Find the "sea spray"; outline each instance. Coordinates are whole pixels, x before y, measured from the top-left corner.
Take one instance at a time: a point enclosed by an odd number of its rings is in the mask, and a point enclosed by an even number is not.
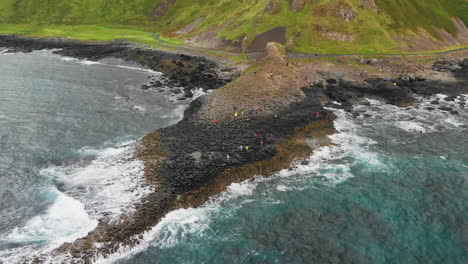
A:
[[[135,147],[136,142],[124,142],[114,147],[106,148],[101,150],[85,148],[79,151],[84,161],[88,160],[91,155],[97,157],[84,167],[79,163],[67,166],[52,166],[43,170],[42,173],[53,179],[64,184],[65,192],[86,204],[86,207],[95,218],[101,218],[105,216],[108,220],[117,220],[121,214],[130,214],[134,209],[134,205],[140,201],[148,194],[152,191],[152,187],[147,185],[143,175],[144,167],[143,162],[134,159]]]
[[[42,193],[54,202],[44,214],[35,217],[27,222],[24,226],[16,228],[7,235],[3,242],[22,244],[27,245],[7,251],[0,251],[0,259],[12,263],[20,262],[34,255],[43,257],[51,254],[53,250],[67,242],[72,242],[85,235],[96,227],[99,220],[105,218],[107,222],[115,222],[124,214],[130,214],[134,211],[135,205],[151,192],[153,187],[147,184],[144,178],[143,163],[134,159],[135,147],[135,142],[131,141],[118,144],[112,147],[97,149],[87,147],[78,151],[82,159],[70,165],[58,166],[51,166],[42,170],[43,175],[58,183],[62,191],[53,188]],[[56,259],[50,262],[55,263]]]

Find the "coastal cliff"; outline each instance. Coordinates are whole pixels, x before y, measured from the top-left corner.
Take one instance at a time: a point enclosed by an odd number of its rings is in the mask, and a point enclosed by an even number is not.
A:
[[[123,216],[119,222],[110,224],[101,218],[97,228],[86,236],[71,243],[63,244],[55,254],[70,253],[75,263],[90,263],[97,256],[108,256],[123,247],[131,247],[139,243],[140,236],[156,224],[169,212],[176,209],[200,206],[212,196],[224,191],[229,184],[250,179],[257,175],[267,176],[279,170],[288,168],[293,162],[303,162],[318,147],[331,144],[327,136],[334,133],[333,121],[335,117],[330,108],[339,108],[358,116],[352,107],[357,104],[366,104],[367,97],[400,106],[417,105],[417,96],[424,96],[440,93],[450,95],[447,100],[467,91],[466,74],[468,64],[465,51],[444,59],[436,57],[425,58],[428,62],[421,63],[422,59],[381,58],[377,59],[355,58],[339,59],[330,66],[330,61],[322,60],[302,61],[288,58],[281,45],[269,43],[263,57],[253,63],[241,74],[220,69],[218,65],[203,58],[171,53],[139,49],[120,43],[100,44],[29,39],[10,36],[0,37],[0,45],[16,52],[27,52],[39,49],[62,49],[55,52],[67,56],[97,60],[108,57],[118,58],[137,63],[166,75],[165,86],[170,88],[180,86],[199,87],[212,92],[193,101],[185,111],[184,118],[175,125],[161,129],[144,137],[139,141],[135,158],[144,162],[146,182],[154,187],[154,191],[143,199],[133,215]],[[376,70],[393,63],[394,67],[384,72]],[[152,83],[144,89],[163,85]],[[404,71],[399,63],[410,66]],[[36,261],[41,262],[43,256],[37,256]],[[367,66],[356,66],[356,61]],[[189,88],[183,92],[190,95]],[[457,114],[449,109],[449,114]]]

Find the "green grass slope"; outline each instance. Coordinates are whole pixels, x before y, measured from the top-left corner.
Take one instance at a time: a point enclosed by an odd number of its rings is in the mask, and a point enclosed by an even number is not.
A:
[[[35,25],[37,35],[47,36],[47,28],[53,28],[57,31],[62,27],[80,29],[72,25],[84,25],[102,27],[123,28],[122,35],[129,26],[134,30],[140,30],[146,32],[173,32],[186,26],[200,18],[201,21],[190,33],[175,37],[181,40],[206,32],[216,32],[217,36],[234,41],[242,41],[246,36],[247,44],[251,43],[260,34],[277,27],[287,27],[288,49],[301,52],[350,52],[361,53],[394,52],[400,49],[401,43],[396,42],[392,36],[399,35],[415,34],[422,28],[437,39],[442,39],[435,28],[443,29],[456,36],[458,32],[452,18],[458,18],[468,24],[468,0],[374,0],[379,11],[367,7],[363,0],[304,0],[304,5],[293,10],[292,5],[295,0],[0,0],[0,23],[7,24],[20,24]],[[343,20],[343,12],[351,12],[353,17],[350,21]],[[9,33],[14,32],[14,26],[9,25]],[[0,24],[0,32],[6,32]]]

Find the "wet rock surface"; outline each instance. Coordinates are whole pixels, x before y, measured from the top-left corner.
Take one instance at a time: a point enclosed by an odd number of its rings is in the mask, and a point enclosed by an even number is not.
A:
[[[412,104],[416,102],[415,95],[427,96],[437,94],[449,95],[442,100],[447,101],[453,101],[461,94],[468,93],[468,83],[465,76],[468,66],[457,70],[458,81],[454,82],[448,82],[432,80],[428,80],[424,78],[413,77],[409,76],[397,79],[368,79],[363,83],[355,83],[344,80],[340,80],[336,83],[328,81],[328,85],[324,88],[327,96],[331,99],[340,103],[340,106],[329,102],[328,106],[343,109],[350,112],[354,104],[362,104],[363,98],[371,98],[381,100],[387,103],[402,106]],[[435,106],[442,104],[438,100],[434,100],[430,103]],[[439,109],[445,108],[441,106]],[[451,109],[447,109],[449,112]]]

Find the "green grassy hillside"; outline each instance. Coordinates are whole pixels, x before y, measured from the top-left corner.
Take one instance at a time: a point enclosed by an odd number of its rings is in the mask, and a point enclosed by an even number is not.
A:
[[[304,52],[390,52],[399,50],[401,43],[397,43],[391,35],[396,34],[403,35],[414,34],[422,28],[437,39],[442,39],[435,28],[442,28],[456,36],[457,29],[452,19],[457,17],[468,24],[468,0],[306,0],[302,1],[290,0],[0,0],[0,23],[35,25],[42,33],[36,33],[45,37],[44,28],[70,27],[74,25],[87,25],[123,28],[130,26],[134,29],[150,32],[156,31],[169,33],[180,29],[197,20],[201,21],[190,33],[178,36],[172,35],[181,40],[206,32],[216,32],[217,36],[240,42],[246,37],[247,44],[252,43],[257,35],[278,27],[287,27],[288,49]],[[376,4],[377,10],[365,4],[370,1]],[[9,25],[10,33],[14,26]]]

